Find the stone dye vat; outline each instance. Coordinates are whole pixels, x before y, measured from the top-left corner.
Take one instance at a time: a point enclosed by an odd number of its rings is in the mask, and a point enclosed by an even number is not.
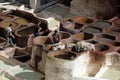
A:
[[[0,15],[0,18],[4,20],[11,20],[15,17],[11,15],[6,15],[2,14],[4,15]]]
[[[32,44],[31,40],[32,41],[34,37],[33,35],[34,31],[35,27],[34,29],[35,25],[34,23],[29,23],[31,24],[21,27],[23,26],[20,26],[21,28],[15,31],[17,32],[15,32],[17,44],[19,47],[24,47],[28,45],[31,45]],[[24,39],[24,43],[22,45],[21,43]]]
[[[22,18],[18,18],[14,19],[14,21],[15,22],[22,25],[26,25],[30,23],[30,21],[26,19]]]
[[[0,38],[0,44],[4,42],[5,40],[5,38],[1,37]]]
[[[104,42],[108,42],[116,40],[116,36],[110,35],[112,34],[102,33],[98,33],[100,34],[96,34],[94,38],[97,42],[102,42],[100,41]]]
[[[90,75],[96,73],[95,70],[93,70],[96,69],[96,71],[100,69],[99,64],[100,66],[99,62],[97,65],[97,62],[95,62],[91,64],[92,57],[90,57],[94,54],[90,55],[89,52],[84,52],[78,55],[80,56],[77,56],[78,53],[69,52],[65,51],[52,51],[48,53],[47,58],[45,72],[46,75],[45,76],[46,80],[56,80],[54,79],[60,80],[64,80],[68,79],[70,80],[74,80],[75,77],[81,78],[79,77],[84,76],[92,76]],[[94,67],[94,68],[95,69],[91,68]],[[49,73],[53,72],[52,73],[52,74]]]
[[[120,18],[118,17],[112,17],[114,18],[110,19],[115,25],[120,25]]]
[[[27,52],[24,48],[22,49],[16,48],[14,53],[13,58],[24,63],[30,60],[31,56],[29,52]]]
[[[74,40],[88,40],[93,38],[94,36],[94,35],[89,33],[83,32],[75,34],[72,36]]]
[[[1,27],[6,28],[11,24],[12,24],[12,26],[13,32],[17,27],[18,29],[18,23],[16,23],[12,21],[2,21],[0,24]]]
[[[0,18],[0,22],[4,20]]]
[[[36,25],[32,24],[30,26],[26,26],[23,28],[16,31],[16,35],[23,36],[28,36],[33,34],[34,32],[34,26]]]
[[[73,73],[76,72],[76,76],[78,73],[79,75],[79,70],[77,73],[76,71],[78,65],[79,65],[78,63],[75,67],[75,61],[71,59],[72,55],[74,56],[75,57],[77,56],[73,53],[66,52],[62,51],[54,51],[56,52],[52,52],[48,53],[46,65],[46,67],[45,71],[46,69],[45,73],[46,75],[45,76],[46,80],[56,80],[54,79],[61,80],[66,80],[67,79],[72,80],[72,75],[73,77],[72,73],[73,71]],[[71,56],[68,57],[67,54],[69,55],[70,53]],[[49,73],[52,71],[52,74]],[[56,57],[61,57],[59,58]],[[63,56],[65,57],[62,57]]]
[[[71,19],[73,20],[73,21],[77,23],[88,24],[95,22],[94,21],[94,19],[93,18],[85,17],[76,17]]]
[[[107,28],[113,25],[112,24],[112,23],[108,21],[102,20],[97,20],[99,21],[95,21],[93,24],[93,26],[99,28],[100,29]]]
[[[53,44],[51,37],[41,36],[38,37],[37,36],[34,40],[33,46],[32,47],[32,51],[31,64],[32,66],[38,69],[42,72],[45,73],[46,58],[47,55],[49,51],[53,50],[53,47],[57,45],[61,44],[62,39],[60,42],[60,43]],[[39,60],[37,63],[34,62],[36,62],[36,58],[35,60],[36,56]],[[65,38],[64,36],[63,40]],[[36,65],[34,64],[37,64],[37,67]],[[65,45],[64,48],[65,50]],[[67,36],[66,38],[68,38]]]
[[[103,43],[98,43],[96,44],[95,45],[96,51],[101,52],[99,53],[109,52],[107,51],[112,50],[110,46],[110,45]]]
[[[87,27],[81,30],[84,32],[94,34],[103,32],[101,31],[103,30],[92,26],[88,26],[90,27]]]
[[[62,31],[66,31],[72,33],[72,34],[79,33],[81,28],[85,25],[84,24],[76,22],[75,22],[71,19],[66,19],[62,21],[61,20],[60,27],[61,32]]]

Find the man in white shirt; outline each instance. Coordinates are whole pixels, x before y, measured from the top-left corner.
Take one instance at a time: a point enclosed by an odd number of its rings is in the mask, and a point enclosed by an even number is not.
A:
[[[5,29],[6,41],[3,47],[3,50],[6,48],[8,43],[10,43],[11,46],[15,46],[15,45],[12,40],[12,38],[15,38],[13,34],[12,33],[12,24],[10,24],[9,27],[7,27],[6,31]]]

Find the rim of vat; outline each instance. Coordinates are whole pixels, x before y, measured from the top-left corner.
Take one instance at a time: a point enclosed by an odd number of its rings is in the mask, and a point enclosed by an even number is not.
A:
[[[26,25],[24,25],[22,26],[27,26],[25,27],[21,27],[22,25],[19,25],[18,29],[15,31],[15,35],[19,37],[22,37],[22,35],[18,34],[18,32],[25,29],[30,27],[34,27],[34,23],[30,23]],[[28,34],[27,36],[29,36]],[[31,33],[31,35],[32,35],[32,34]]]
[[[106,27],[109,28],[115,25],[114,24],[112,21],[106,20],[95,20],[92,24],[93,27],[96,27],[98,26],[95,26],[95,23],[100,22],[104,22],[111,23],[109,24],[111,25]],[[106,28],[105,26],[104,28]],[[100,27],[98,27],[98,28],[99,28]]]
[[[92,17],[86,16],[76,16],[72,18],[68,18],[74,21],[72,22],[83,24],[89,24],[93,23],[96,19]],[[84,18],[92,20],[92,22],[90,23],[88,23],[82,22],[75,21],[73,20],[78,18]]]
[[[94,38],[94,34],[88,33],[86,32],[81,32],[73,35],[71,35],[71,37],[74,41],[78,40],[77,41],[85,40],[84,41],[93,39]],[[83,38],[84,38],[84,34],[86,33],[91,35],[93,36],[89,39],[80,39],[79,39],[74,36],[81,34],[79,35],[83,35]]]
[[[93,52],[101,54],[106,54],[110,53],[114,51],[114,47],[108,44],[109,43],[97,42],[99,43],[95,44],[95,49],[96,47],[96,46],[101,45],[105,46],[103,45],[105,45],[109,48],[106,50],[100,51],[96,50],[98,51],[93,51]]]
[[[97,41],[96,39],[99,39],[99,38],[109,39],[109,40],[112,40],[109,42],[116,40],[116,36],[107,33],[96,33],[96,34],[94,34],[94,37],[92,38]],[[111,36],[114,39],[106,38],[106,37],[110,37]],[[106,42],[106,41],[103,41],[103,42]],[[105,36],[107,36],[105,37]],[[115,38],[115,39],[114,38]]]
[[[0,22],[1,25],[3,22],[5,23],[5,22],[9,22],[17,25],[15,29],[12,31],[16,31],[19,26],[19,24],[13,21],[2,21],[2,22]],[[1,27],[5,29],[7,27],[0,26]],[[9,25],[8,24],[8,26],[9,26]]]
[[[52,51],[48,52],[48,53],[47,57],[53,60],[57,60],[60,61],[58,60],[63,61],[67,61],[72,62],[78,57],[75,52],[62,50],[58,50],[56,51]],[[69,53],[75,54],[75,58],[73,59],[68,59],[70,60],[66,59],[54,57],[57,55],[55,55],[57,52],[62,53],[67,52],[71,52]]]

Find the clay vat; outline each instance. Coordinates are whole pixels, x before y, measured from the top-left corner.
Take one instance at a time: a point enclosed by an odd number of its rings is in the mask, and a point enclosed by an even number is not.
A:
[[[4,20],[0,18],[0,22],[2,22]]]
[[[77,23],[88,24],[95,22],[94,21],[94,19],[87,17],[76,17],[71,19],[73,20],[73,21]]]
[[[24,47],[28,45],[28,43],[31,43],[27,41],[29,41],[29,39],[33,36],[29,36],[32,35],[34,32],[34,24],[30,24],[32,25],[27,25],[27,26],[23,28],[17,29],[15,33],[16,37],[15,39],[16,39],[17,46],[22,47]],[[23,43],[23,41],[24,41],[24,42]]]
[[[6,41],[5,40],[3,37],[0,37],[0,44]]]
[[[113,27],[108,31],[105,33],[115,36],[117,41],[119,41],[120,39],[120,27],[118,26],[114,27]]]
[[[46,80],[57,80],[55,79],[60,80],[66,80],[66,78],[70,80],[73,80],[72,77],[73,74],[72,75],[72,70],[74,73],[74,71],[76,68],[75,67],[73,68],[75,61],[69,58],[73,56],[72,55],[76,56],[73,54],[68,52],[60,51],[51,51],[53,52],[49,52],[47,56],[46,66],[45,69],[46,70],[45,73],[46,74],[45,77]],[[55,57],[57,56],[61,57],[59,58]],[[52,71],[52,74],[49,73]],[[69,53],[70,55],[68,58]],[[58,75],[59,73],[60,77]],[[76,66],[78,66],[77,64]],[[63,76],[64,74],[64,78]]]
[[[120,18],[118,18],[114,20],[113,23],[116,25],[120,25]]]
[[[14,19],[14,22],[22,25],[26,25],[30,23],[30,21],[24,18],[18,18]]]
[[[118,47],[117,52],[119,55],[120,57],[120,47],[119,49]]]
[[[111,30],[104,33],[117,37],[115,38],[119,38],[120,32],[119,30]]]
[[[84,32],[87,32],[92,34],[101,33],[102,31],[103,30],[96,27],[91,26],[87,27],[81,30]]]
[[[14,17],[15,16],[9,15],[0,15],[0,18],[4,20],[12,20]]]
[[[116,40],[116,36],[111,35],[106,33],[98,33],[100,34],[96,34],[94,38],[94,40],[96,40],[98,42],[110,42]]]
[[[73,40],[88,40],[93,38],[94,36],[95,35],[88,33],[84,32],[80,32],[82,33],[75,34],[72,36]]]
[[[0,21],[0,26],[4,28],[6,28],[10,25],[8,24],[12,24],[12,26],[13,32],[18,26],[18,24],[12,21],[2,21],[1,23]]]
[[[98,29],[108,28],[113,25],[112,24],[112,23],[108,21],[103,20],[99,20],[93,23],[94,28],[95,27],[100,28]]]
[[[80,31],[80,29],[82,29],[84,25],[80,23],[74,22],[69,21],[72,19],[68,19],[66,20],[61,22],[60,25],[60,31],[66,31],[71,33],[72,34],[79,33]]]
[[[83,24],[77,23],[75,23],[74,29],[81,29],[83,26]]]
[[[106,53],[110,50],[112,50],[110,46],[110,45],[102,43],[99,43],[95,44],[96,51],[99,53],[99,52],[102,53]]]
[[[14,56],[13,54],[13,58],[19,61],[24,63],[30,60],[31,56],[30,53],[26,52],[25,49],[20,49],[16,48],[15,51]]]
[[[66,78],[70,80],[74,80],[73,76],[80,77],[84,75],[84,76],[88,76],[93,73],[93,74],[96,73],[94,69],[98,69],[98,71],[100,67],[99,66],[99,62],[98,64],[96,60],[96,63],[92,62],[94,63],[89,62],[91,61],[91,57],[89,53],[89,52],[82,53],[82,54],[78,56],[77,57],[74,53],[66,51],[52,51],[48,53],[47,57],[45,71],[46,69],[45,74],[46,74],[45,77],[46,80],[66,80]],[[53,72],[52,73],[52,74],[49,73]],[[93,65],[90,65],[91,64]],[[95,68],[92,68],[93,67]]]
[[[24,28],[20,29],[16,31],[16,34],[20,36],[28,36],[34,33],[34,26],[27,27],[27,26]]]
[[[108,44],[112,45],[115,49],[120,47],[120,42],[115,40],[115,41],[108,42]]]

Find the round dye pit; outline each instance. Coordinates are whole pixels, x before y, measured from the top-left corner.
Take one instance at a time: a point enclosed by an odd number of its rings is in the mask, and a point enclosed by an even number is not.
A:
[[[72,19],[74,22],[86,24],[93,23],[95,21],[87,17],[77,17]]]
[[[120,49],[119,49],[117,51],[120,55]]]
[[[75,54],[71,52],[63,52],[65,53],[61,53],[54,56],[57,58],[58,58],[62,59],[71,60],[76,57],[76,54]]]
[[[109,50],[109,46],[105,44],[99,44],[99,43],[95,45],[96,50],[100,52]]]
[[[34,27],[27,27],[18,31],[17,32],[18,35],[24,36],[28,36],[34,33]]]
[[[80,33],[73,35],[73,39],[80,40],[87,40],[92,39],[94,35],[89,33]]]
[[[106,34],[100,34],[96,35],[95,41],[96,40],[98,42],[110,42],[116,40],[116,37],[112,35]]]
[[[111,22],[102,20],[100,21],[95,21],[97,22],[93,23],[93,26],[101,29],[104,28],[110,27],[112,24]]]
[[[120,42],[116,41],[114,41],[109,44],[113,44],[111,45],[115,47],[120,47]]]
[[[83,24],[77,23],[75,23],[74,29],[81,29],[83,26]]]
[[[1,15],[0,18],[4,20],[12,20],[14,17],[10,15]]]
[[[13,21],[19,24],[26,25],[30,23],[31,22],[26,19],[22,18],[18,18]]]
[[[12,25],[12,29],[15,30],[18,26],[18,24],[14,22],[10,21],[4,21],[0,23],[0,26],[4,28],[7,28],[11,23]]]
[[[69,33],[65,32],[60,32],[61,39],[66,39],[70,37],[71,35]]]
[[[4,20],[0,18],[0,22]]]

